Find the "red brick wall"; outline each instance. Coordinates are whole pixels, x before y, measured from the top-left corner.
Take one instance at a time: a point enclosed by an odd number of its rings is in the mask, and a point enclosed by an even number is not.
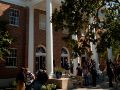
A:
[[[21,7],[16,5],[10,4],[11,7],[9,8],[15,8],[19,10],[20,12],[20,16],[19,25],[18,27],[14,26],[10,26],[9,24],[8,28],[9,32],[15,39],[15,42],[9,47],[14,48],[18,49],[17,50],[17,67],[24,66],[26,63],[25,58],[26,60],[25,56],[26,54],[24,53],[27,53],[25,48],[27,48],[26,45],[27,44],[26,39],[27,41],[26,36],[27,38],[26,33],[28,31],[27,27],[28,23],[27,25],[28,22],[26,16],[27,18],[27,13],[25,13],[29,10],[27,8]],[[0,67],[0,72],[3,72],[0,74],[0,78],[6,78],[15,77],[17,72],[17,68],[6,68],[5,66],[1,66],[3,67]],[[3,15],[4,18],[4,15],[7,19],[8,18],[7,13],[9,10],[9,9],[5,11]],[[7,3],[5,3],[5,4],[9,4]],[[1,3],[2,3],[4,2],[0,2]]]
[[[8,28],[11,35],[15,37],[16,41],[9,47],[14,48],[18,49],[17,50],[17,66],[20,67],[20,66],[27,67],[28,65],[28,41],[29,25],[29,9],[24,7],[19,6],[11,4],[10,4],[12,8],[15,8],[20,10],[20,25],[19,27],[9,26]],[[45,14],[45,12],[44,11],[36,10],[34,12],[34,40],[35,38],[34,43],[34,50],[40,45],[42,45],[46,47],[46,31],[44,30],[39,30],[39,14],[41,13]],[[65,47],[65,43],[62,39],[63,35],[62,32],[59,32],[53,31],[53,49],[54,49],[53,51],[55,63],[56,65],[60,65],[61,53],[62,46],[63,47]],[[18,69],[16,68],[7,68],[4,66],[0,66],[0,72],[3,72],[0,74],[0,78],[8,78],[15,77],[18,71]],[[7,11],[6,11],[3,16],[6,16],[7,15]],[[3,3],[3,2],[0,1],[0,3]],[[7,3],[5,3],[5,4],[9,4]],[[35,63],[34,61],[33,63]]]

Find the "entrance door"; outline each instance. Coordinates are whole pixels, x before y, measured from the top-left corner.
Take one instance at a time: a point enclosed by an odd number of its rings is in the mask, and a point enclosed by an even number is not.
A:
[[[45,69],[46,65],[45,64],[45,56],[38,56],[40,57],[36,57],[36,71],[41,69]]]
[[[37,48],[36,52],[37,50],[36,54],[35,65],[35,71],[37,71],[41,69],[46,69],[46,53],[43,47],[39,47],[41,48]]]
[[[66,49],[64,48],[62,48],[61,51],[61,67],[64,68],[66,58],[68,61],[68,53]]]
[[[61,67],[64,68],[65,60],[69,58],[65,57],[61,57]]]

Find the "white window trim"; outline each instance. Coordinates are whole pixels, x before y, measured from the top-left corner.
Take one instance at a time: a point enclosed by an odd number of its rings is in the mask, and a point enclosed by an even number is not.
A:
[[[17,68],[17,56],[15,57],[6,57],[9,58],[16,58],[16,66],[7,66],[7,65],[4,67],[9,68]],[[15,48],[11,48],[9,49],[13,49],[17,51],[17,49]],[[16,52],[16,54],[17,54],[17,53]]]
[[[9,25],[19,27],[20,21],[20,10],[19,9],[11,8],[10,9],[10,10],[14,10],[18,11],[19,16],[18,17],[12,16],[10,16],[10,11],[9,14]],[[18,25],[16,24],[11,24],[10,21],[10,17],[18,18],[17,19]]]
[[[36,53],[36,56],[46,56],[46,53],[44,53],[38,52],[40,53]]]

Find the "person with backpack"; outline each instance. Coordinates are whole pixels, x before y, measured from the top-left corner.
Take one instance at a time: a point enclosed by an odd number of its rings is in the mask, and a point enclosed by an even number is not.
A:
[[[32,89],[32,85],[35,78],[34,74],[30,72],[26,67],[25,70],[25,74],[26,78],[25,85],[26,86],[25,90],[31,90]]]
[[[42,85],[46,85],[48,81],[49,77],[46,71],[47,70],[44,70],[40,69],[36,74],[36,78],[34,82],[34,90],[41,90]]]

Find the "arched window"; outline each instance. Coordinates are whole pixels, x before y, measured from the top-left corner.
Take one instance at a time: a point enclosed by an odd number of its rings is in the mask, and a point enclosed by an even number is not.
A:
[[[68,54],[67,50],[64,48],[62,48],[61,53],[64,54]]]
[[[40,47],[36,49],[36,53],[42,52],[40,53],[46,53],[44,48],[42,47]]]
[[[39,47],[37,48],[36,49],[36,53],[35,66],[36,71],[38,71],[40,69],[46,69],[46,52],[44,48],[43,47]]]

